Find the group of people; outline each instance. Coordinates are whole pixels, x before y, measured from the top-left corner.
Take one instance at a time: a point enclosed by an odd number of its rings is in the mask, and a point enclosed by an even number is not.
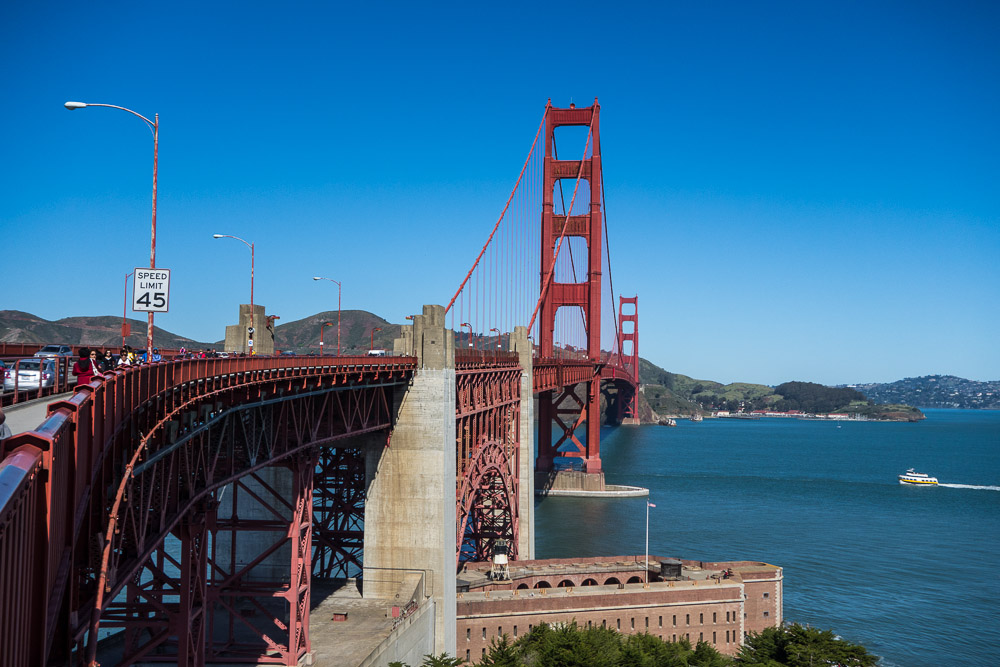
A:
[[[147,359],[152,362],[161,362],[162,357],[158,348],[153,348],[152,355],[147,355],[144,351],[141,354],[128,345],[124,345],[117,357],[109,350],[102,352],[84,347],[79,350],[79,359],[75,362],[72,370],[77,379],[77,387],[82,386],[90,383],[96,374],[102,374],[118,368],[127,367],[147,363]]]

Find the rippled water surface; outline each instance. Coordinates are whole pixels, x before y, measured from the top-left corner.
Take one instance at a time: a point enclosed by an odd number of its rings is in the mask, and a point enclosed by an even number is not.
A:
[[[997,664],[1000,627],[1000,412],[990,411],[929,410],[923,423],[828,422],[768,419],[753,421],[731,420],[679,421],[676,428],[648,426],[603,431],[602,457],[608,483],[647,486],[651,493],[650,554],[706,560],[760,560],[784,567],[785,619],[832,630],[882,656],[885,667]],[[643,499],[615,500],[551,498],[536,503],[536,549],[538,558],[643,553],[645,537],[645,508]],[[910,467],[937,477],[943,485],[929,488],[898,485],[896,476]]]

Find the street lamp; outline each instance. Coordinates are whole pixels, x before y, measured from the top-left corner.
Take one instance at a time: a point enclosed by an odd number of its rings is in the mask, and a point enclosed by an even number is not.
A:
[[[231,238],[240,241],[250,249],[251,253],[251,270],[250,309],[250,326],[248,330],[249,335],[248,344],[244,346],[244,352],[252,352],[253,344],[253,334],[255,329],[254,296],[254,243],[249,243],[243,239],[235,236],[230,235],[214,234],[213,238],[217,239],[224,238]],[[252,349],[249,350],[245,349],[248,347]]]
[[[341,282],[328,278],[315,276],[313,279],[314,281],[321,280],[326,280],[336,284],[338,287],[338,321],[337,325],[338,339],[337,356],[341,356]]]
[[[494,327],[490,329],[490,332],[496,332],[497,336],[496,337],[496,349],[499,350],[500,348],[500,333],[501,333],[499,329]]]
[[[154,152],[152,198],[151,245],[150,252],[150,269],[155,269],[156,239],[157,187],[158,153],[158,114],[154,115],[153,121],[130,109],[119,106],[107,104],[87,103],[68,101],[63,105],[69,110],[81,109],[88,107],[103,107],[123,110],[139,118],[147,124],[153,133],[154,143]],[[154,312],[148,311],[147,338],[147,358],[151,358],[153,345]]]
[[[332,322],[325,322],[321,324],[320,341],[320,356],[323,356],[324,348],[324,331],[326,326],[333,326]]]
[[[466,322],[460,324],[460,326],[469,328],[469,348],[474,347],[472,335],[472,327],[470,323]]]
[[[376,327],[372,329],[371,333],[370,352],[374,349],[374,333],[378,331],[381,331],[383,329],[380,327]]]

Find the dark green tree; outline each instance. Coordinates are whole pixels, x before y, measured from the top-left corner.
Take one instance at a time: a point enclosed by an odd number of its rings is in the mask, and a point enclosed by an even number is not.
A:
[[[424,660],[421,664],[421,667],[458,667],[464,663],[464,660],[454,657],[449,656],[447,653],[441,653],[440,655],[436,656],[428,654],[424,656]]]
[[[522,664],[518,657],[518,651],[511,642],[506,632],[500,639],[496,638],[492,639],[490,648],[485,658],[477,664],[492,667],[521,667]]]
[[[844,667],[875,667],[879,658],[871,654],[864,647],[839,638],[830,630],[819,630],[797,624],[781,628],[767,628],[763,632],[751,634],[741,648],[736,661],[738,665],[749,667],[818,667],[830,665],[840,665]]]

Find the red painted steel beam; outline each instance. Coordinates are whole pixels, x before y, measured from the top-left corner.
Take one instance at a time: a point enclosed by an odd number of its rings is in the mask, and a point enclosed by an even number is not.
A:
[[[110,600],[122,588],[108,574],[128,578],[120,545],[104,568],[93,561],[95,535],[102,535],[106,545],[129,534],[133,545],[142,546],[137,557],[148,559],[164,533],[133,532],[147,520],[152,520],[169,532],[203,492],[244,474],[231,467],[217,469],[214,487],[202,476],[218,463],[219,451],[199,445],[190,450],[172,448],[169,439],[192,427],[222,405],[259,401],[285,391],[336,394],[297,419],[299,424],[312,423],[312,428],[287,429],[291,433],[329,443],[339,438],[386,428],[387,399],[361,398],[381,386],[405,382],[417,368],[413,357],[369,358],[256,357],[165,362],[108,373],[80,389],[68,400],[51,405],[49,417],[35,430],[5,441],[0,502],[0,555],[12,550],[22,556],[0,558],[0,582],[15,582],[31,593],[0,583],[0,610],[18,608],[19,613],[0,615],[0,640],[5,666],[67,659],[74,645],[81,656],[89,618],[100,618],[102,604],[96,603],[107,585]],[[315,416],[324,410],[345,425],[340,431],[317,429]],[[110,519],[122,529],[110,529],[103,490],[118,488],[116,509]],[[30,474],[19,473],[27,451],[34,457]],[[128,482],[139,471],[155,483]],[[194,622],[198,600],[193,599],[186,623]],[[136,602],[136,611],[155,603],[148,596]],[[183,502],[162,494],[183,492],[189,499]],[[193,536],[189,551],[198,554],[198,538]],[[96,585],[102,570],[107,584]],[[350,397],[339,396],[339,388],[349,391]],[[133,438],[137,433],[147,434],[140,442]],[[318,446],[313,440],[300,447]],[[124,470],[120,462],[132,461]],[[81,621],[73,627],[71,616]]]
[[[600,343],[603,227],[601,210],[602,181],[599,119],[600,107],[596,100],[592,107],[562,109],[548,106],[545,119],[546,137],[543,182],[543,203],[541,227],[541,295],[539,330],[541,357],[552,357],[554,353],[554,332],[556,315],[560,307],[579,307],[583,313],[587,339],[586,353],[591,365],[590,377],[586,378],[586,397],[579,414],[586,424],[584,470],[589,473],[600,472],[600,421],[599,417],[601,348]],[[536,470],[546,472],[552,470],[554,458],[561,455],[553,441],[552,424],[557,422],[564,431],[557,443],[570,439],[577,443],[574,434],[565,432],[570,426],[557,417],[559,399],[552,392],[557,388],[567,387],[568,383],[555,387],[543,382],[539,397],[539,440]],[[552,282],[556,253],[566,235],[583,239],[587,247],[587,273],[579,283]],[[557,217],[554,212],[554,191],[557,181],[564,178],[586,179],[589,183],[590,197],[588,212],[582,215],[572,215],[572,209]],[[553,151],[555,129],[562,126],[585,126],[589,128],[588,142],[592,140],[593,149],[589,158],[585,156],[580,160],[558,160]]]

